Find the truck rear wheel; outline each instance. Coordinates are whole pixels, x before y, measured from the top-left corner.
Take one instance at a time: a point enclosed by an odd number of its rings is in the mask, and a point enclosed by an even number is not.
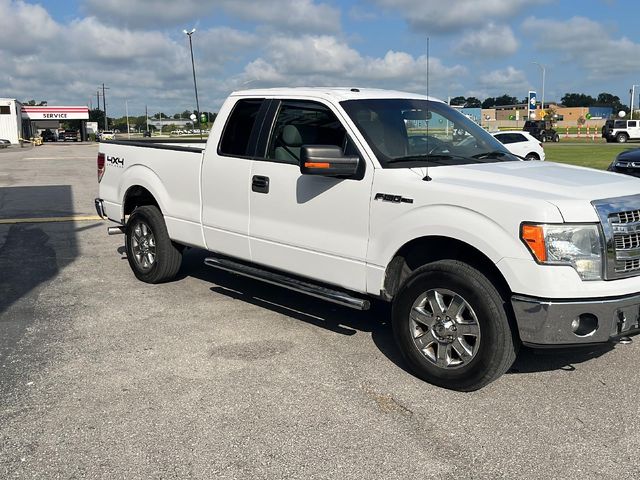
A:
[[[126,225],[126,251],[129,264],[135,275],[141,281],[154,284],[172,280],[179,270],[182,259],[182,254],[169,238],[163,216],[156,206],[143,206],[135,209],[129,218]]]
[[[481,388],[504,374],[513,363],[516,357],[518,342],[504,307],[504,301],[496,289],[483,274],[466,264],[455,260],[442,260],[424,266],[416,270],[393,300],[392,319],[394,336],[404,358],[417,376],[432,384],[457,391],[472,391]]]

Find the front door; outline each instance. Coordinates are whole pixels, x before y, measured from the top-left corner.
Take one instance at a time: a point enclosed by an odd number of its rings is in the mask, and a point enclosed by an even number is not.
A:
[[[252,161],[252,190],[250,194],[250,224],[249,229],[251,253],[254,262],[355,290],[365,290],[365,262],[368,239],[370,194],[373,176],[373,167],[367,164],[335,113],[327,105],[313,101],[297,101],[283,100],[280,104],[260,160]],[[342,179],[300,174],[299,164],[301,145],[339,145],[346,155],[359,155],[361,162],[358,178]]]

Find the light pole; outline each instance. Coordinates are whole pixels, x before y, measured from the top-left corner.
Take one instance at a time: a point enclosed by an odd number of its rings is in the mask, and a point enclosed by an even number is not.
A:
[[[194,27],[191,31],[183,30],[183,31],[189,38],[190,51],[192,64],[192,68],[194,84],[195,95],[197,116],[201,115],[200,114],[198,95],[195,67],[192,44],[192,35],[196,30]],[[202,141],[202,129],[199,129],[200,133],[200,138]]]
[[[128,139],[130,139],[130,127],[129,123],[128,104],[128,99],[125,99],[125,107],[127,123],[127,129]]]
[[[544,111],[545,107],[545,83],[546,69],[544,65],[538,62],[532,62],[532,63],[537,65],[541,68],[542,72],[542,108]]]
[[[633,119],[633,111],[634,103],[635,91],[635,87],[640,87],[640,85],[634,84],[631,89],[630,92],[631,96],[630,109],[630,119]]]

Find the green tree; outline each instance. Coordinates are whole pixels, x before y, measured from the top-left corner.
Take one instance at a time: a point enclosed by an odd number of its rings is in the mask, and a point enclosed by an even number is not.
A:
[[[584,94],[580,93],[566,93],[561,99],[562,104],[566,107],[587,107],[591,106],[595,103],[595,99],[589,95]]]
[[[457,96],[450,99],[449,104],[453,106],[464,106],[466,102],[466,101],[465,97],[461,96]]]
[[[496,104],[495,98],[493,97],[488,97],[482,102],[481,107],[486,109],[491,108],[493,108]]]
[[[478,98],[474,97],[466,97],[465,107],[472,108],[480,108],[482,104],[482,103]]]
[[[498,106],[514,105],[518,103],[518,101],[516,97],[510,96],[506,94],[503,95],[495,98],[495,105]]]
[[[98,123],[99,128],[103,128],[104,126],[104,111],[96,108],[89,111],[89,121]]]

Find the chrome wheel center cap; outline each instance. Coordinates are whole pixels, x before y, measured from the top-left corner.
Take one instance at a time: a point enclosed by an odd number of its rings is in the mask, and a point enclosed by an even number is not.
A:
[[[457,335],[457,329],[454,323],[450,320],[446,320],[444,321],[440,320],[434,325],[433,329],[433,333],[437,340],[443,343],[452,343],[455,339]]]

